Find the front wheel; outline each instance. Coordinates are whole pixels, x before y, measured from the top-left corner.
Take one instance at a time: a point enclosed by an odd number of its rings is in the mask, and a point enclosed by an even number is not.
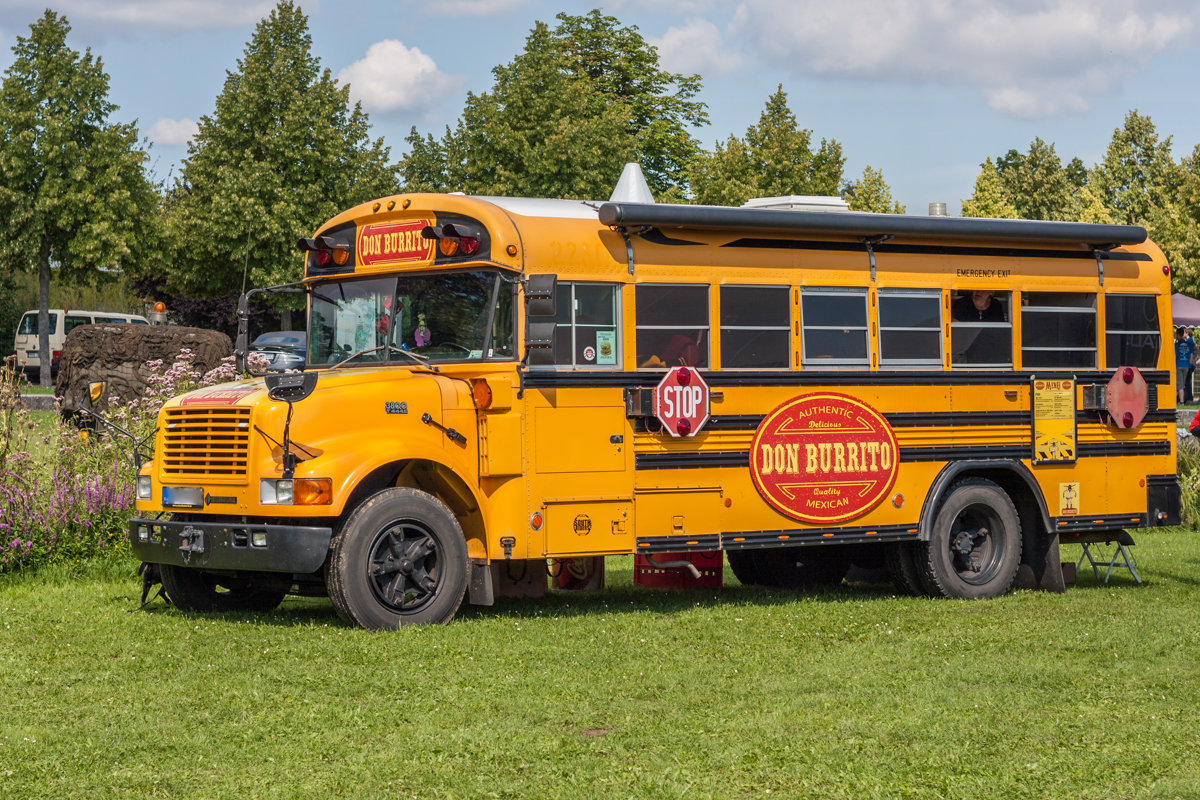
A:
[[[974,478],[960,481],[952,487],[935,517],[929,540],[919,544],[915,555],[922,586],[930,594],[953,598],[976,599],[997,597],[1008,591],[1019,567],[1022,543],[1019,517],[1009,496],[996,484],[989,480]]]
[[[261,586],[249,577],[206,572],[193,568],[164,564],[159,567],[164,593],[177,608],[191,612],[265,612],[275,609],[286,596],[286,592]]]
[[[449,507],[433,496],[410,488],[387,488],[370,497],[351,514],[334,541],[327,571],[327,585],[331,599],[341,619],[371,630],[392,629],[405,624],[445,624],[453,618],[465,595],[468,572],[467,548],[461,528]]]

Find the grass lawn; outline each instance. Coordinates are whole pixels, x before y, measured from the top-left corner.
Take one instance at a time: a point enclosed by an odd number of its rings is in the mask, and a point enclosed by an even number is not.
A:
[[[450,626],[374,634],[342,626],[326,600],[290,599],[271,615],[188,615],[155,602],[140,612],[132,564],[91,566],[74,579],[49,570],[0,580],[0,798],[344,798],[629,798],[1033,798],[1200,797],[1200,624],[1200,539],[1193,531],[1138,533],[1139,586],[1124,572],[1105,587],[1087,573],[1065,595],[1019,592],[991,602],[966,602],[892,597],[883,585],[853,584],[831,592],[806,594],[740,587],[727,571],[725,590],[673,592],[634,588],[629,558],[609,558],[609,590],[465,609]]]

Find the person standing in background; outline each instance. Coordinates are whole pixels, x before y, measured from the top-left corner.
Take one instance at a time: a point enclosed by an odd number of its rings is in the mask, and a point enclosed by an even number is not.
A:
[[[1185,338],[1190,346],[1191,357],[1185,380],[1184,389],[1184,404],[1190,404],[1194,402],[1193,389],[1193,380],[1194,370],[1197,359],[1197,351],[1192,327],[1185,327]]]
[[[1177,402],[1182,405],[1184,401],[1184,391],[1188,370],[1194,366],[1195,354],[1195,346],[1186,339],[1183,327],[1178,327],[1175,331],[1174,345],[1175,349],[1175,359],[1177,390]]]

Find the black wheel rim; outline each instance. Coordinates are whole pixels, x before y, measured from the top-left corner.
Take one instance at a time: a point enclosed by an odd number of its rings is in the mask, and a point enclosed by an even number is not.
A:
[[[973,585],[985,585],[998,576],[1005,554],[1004,530],[1002,521],[994,509],[985,504],[975,504],[964,508],[957,516],[952,524],[948,543],[950,564],[961,581]]]
[[[415,613],[430,603],[436,596],[441,584],[441,550],[439,541],[431,528],[418,520],[404,519],[390,523],[377,534],[371,546],[368,573],[369,584],[378,600],[390,609],[402,615]]]

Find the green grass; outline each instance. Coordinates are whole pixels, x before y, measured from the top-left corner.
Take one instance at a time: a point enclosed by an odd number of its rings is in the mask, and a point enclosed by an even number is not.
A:
[[[325,599],[291,599],[270,615],[188,615],[156,602],[136,613],[139,591],[132,564],[91,565],[80,575],[51,569],[0,579],[0,798],[562,797],[567,798],[1032,798],[1199,797],[1200,687],[1200,542],[1194,532],[1138,533],[1135,551],[1144,586],[1122,573],[1107,587],[1087,573],[1065,595],[1017,592],[993,602],[962,602],[892,597],[882,585],[852,584],[834,592],[806,594],[740,587],[727,572],[725,590],[672,592],[632,588],[628,558],[609,558],[609,590],[465,608],[450,626],[374,634],[343,626]]]

